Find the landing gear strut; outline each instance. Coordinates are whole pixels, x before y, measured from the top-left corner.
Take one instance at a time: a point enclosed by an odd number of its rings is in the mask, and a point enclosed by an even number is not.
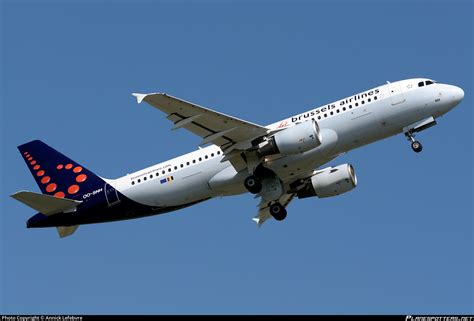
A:
[[[245,179],[244,184],[248,191],[253,194],[258,194],[262,189],[262,184],[260,180],[252,174]]]
[[[421,143],[420,142],[415,140],[414,136],[412,131],[409,131],[405,133],[405,135],[411,143],[411,148],[412,148],[414,152],[418,153],[422,151],[423,147]]]
[[[275,219],[278,221],[281,221],[285,219],[287,215],[287,211],[286,211],[285,207],[278,202],[276,202],[271,205],[270,205],[269,209],[270,213],[273,217]]]

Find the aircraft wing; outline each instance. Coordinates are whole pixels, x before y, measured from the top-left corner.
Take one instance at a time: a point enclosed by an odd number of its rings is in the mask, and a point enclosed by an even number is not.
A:
[[[244,149],[241,146],[246,145],[250,146],[250,141],[255,138],[266,134],[268,130],[262,126],[214,111],[163,93],[140,94],[134,93],[138,103],[144,101],[167,114],[167,118],[174,123],[173,129],[184,128],[199,136],[203,139],[199,145],[204,145],[211,143],[219,146],[227,156],[234,149]]]
[[[259,207],[259,211],[257,215],[252,220],[257,223],[259,227],[267,220],[272,217],[270,213],[268,204],[262,199],[258,207]],[[279,201],[280,203],[281,204],[286,208],[293,199],[295,196],[295,194],[284,194],[280,197]]]

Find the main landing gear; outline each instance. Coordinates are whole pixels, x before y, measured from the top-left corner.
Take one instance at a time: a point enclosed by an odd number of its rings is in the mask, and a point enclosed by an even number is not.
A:
[[[250,174],[244,181],[245,188],[252,194],[258,194],[264,204],[268,204],[268,209],[271,216],[278,221],[284,220],[287,216],[287,212],[284,206],[278,201],[284,192],[282,183],[276,174],[272,171],[261,166],[258,166],[253,173]]]
[[[262,189],[262,184],[260,180],[252,174],[245,179],[244,184],[248,191],[253,194],[258,194]]]
[[[415,140],[413,132],[409,131],[405,133],[405,135],[411,143],[411,148],[412,148],[414,152],[418,153],[422,151],[423,147],[421,143],[419,141]]]
[[[278,221],[281,221],[285,219],[287,215],[287,211],[286,211],[285,207],[278,202],[276,202],[271,205],[270,205],[269,209],[270,213],[273,217],[275,219]]]

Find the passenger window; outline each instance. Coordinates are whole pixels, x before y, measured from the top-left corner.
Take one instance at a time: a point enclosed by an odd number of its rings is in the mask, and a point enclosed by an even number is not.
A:
[[[139,179],[136,181],[139,183],[142,181]]]
[[[182,169],[184,165],[182,164],[180,164],[180,166]]]
[[[146,175],[143,179],[145,182],[147,179]]]
[[[211,157],[214,157],[214,153],[211,153]]]
[[[159,172],[156,172],[156,175],[154,176],[158,177],[159,176]]]
[[[205,159],[208,159],[208,155],[205,155]]]
[[[321,118],[321,116],[318,116],[318,120],[322,119]]]
[[[349,105],[349,109],[352,109],[352,105]]]
[[[221,151],[218,151],[217,154],[220,155],[221,153]]]
[[[325,119],[327,116],[326,112],[324,115]]]
[[[193,159],[193,164],[197,162],[195,161],[197,160]]]
[[[177,170],[177,166],[174,166],[174,170]]]
[[[149,178],[152,179],[153,177],[152,173]]]
[[[358,107],[358,103],[356,101],[355,106],[356,107]]]
[[[186,165],[189,166],[190,164],[190,162],[186,162]]]
[[[130,183],[133,185],[135,185],[135,182],[133,181]]]
[[[374,96],[374,101],[378,99],[377,96]]]
[[[331,110],[330,115],[333,115],[333,111],[332,112]]]
[[[360,102],[363,104],[365,104],[365,101],[363,100]]]
[[[335,111],[338,113],[341,111],[338,109]]]
[[[418,87],[423,87],[424,86],[424,82],[419,82],[418,85]]]
[[[343,111],[346,111],[346,107],[343,107]]]
[[[200,156],[199,161],[202,161],[202,158]]]
[[[171,172],[172,169],[170,168],[168,168],[168,172]]]
[[[371,98],[368,98],[368,102],[371,102]]]
[[[165,170],[164,171],[163,169],[162,174],[165,174]]]

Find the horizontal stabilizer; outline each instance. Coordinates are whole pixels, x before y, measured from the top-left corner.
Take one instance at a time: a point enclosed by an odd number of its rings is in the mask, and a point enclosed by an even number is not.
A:
[[[63,212],[73,211],[83,201],[79,201],[42,194],[26,191],[20,191],[10,196],[26,205],[47,216]]]
[[[75,225],[73,226],[61,226],[57,227],[58,235],[59,233],[60,238],[63,238],[71,235],[76,231],[79,226],[80,225]]]

